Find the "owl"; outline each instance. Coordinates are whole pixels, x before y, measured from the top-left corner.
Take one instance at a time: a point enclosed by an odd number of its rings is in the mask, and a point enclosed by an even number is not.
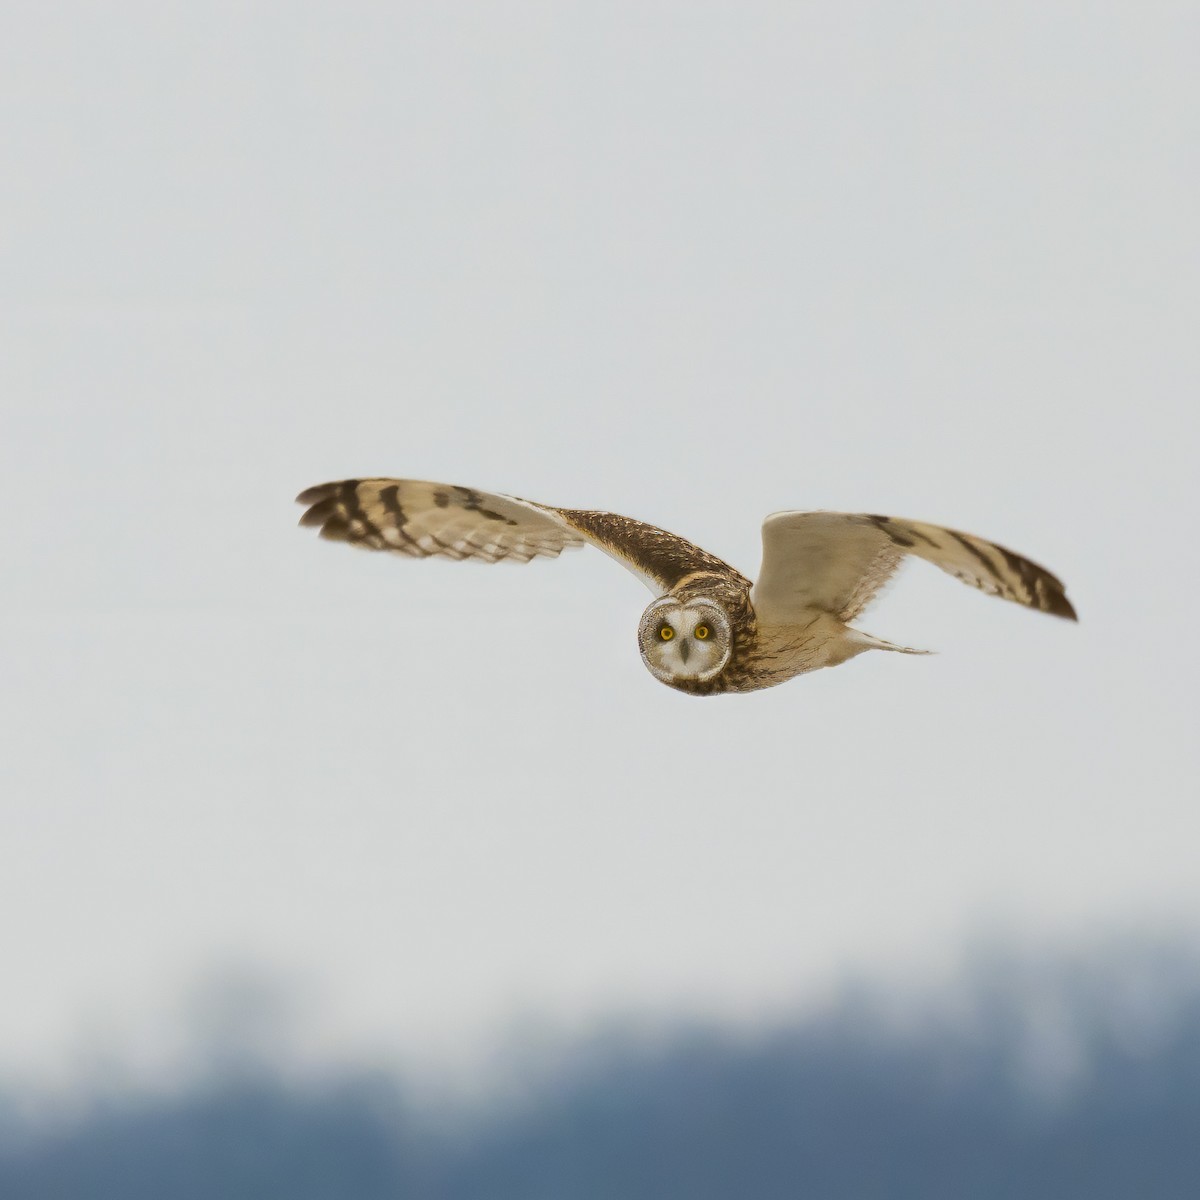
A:
[[[1062,618],[1077,619],[1060,580],[1042,567],[992,542],[934,525],[871,514],[783,511],[767,516],[762,527],[763,556],[758,578],[753,583],[725,562],[674,533],[634,519],[602,511],[564,509],[456,485],[401,479],[369,478],[322,484],[302,492],[297,501],[308,506],[299,523],[319,528],[321,537],[405,556],[524,562],[590,543],[640,578],[655,597],[640,617],[637,640],[643,662],[655,679],[681,692],[699,696],[746,692],[776,685],[801,674],[842,663],[869,649],[920,655],[927,652],[892,644],[850,626],[908,554],[921,558],[980,590]]]

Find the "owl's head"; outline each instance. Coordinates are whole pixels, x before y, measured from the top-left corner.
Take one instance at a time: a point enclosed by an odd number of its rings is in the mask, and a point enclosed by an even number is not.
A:
[[[668,684],[706,681],[717,675],[729,663],[733,644],[730,620],[724,610],[714,600],[699,598],[683,603],[670,595],[653,602],[643,613],[639,628],[639,648],[646,666],[657,679]]]

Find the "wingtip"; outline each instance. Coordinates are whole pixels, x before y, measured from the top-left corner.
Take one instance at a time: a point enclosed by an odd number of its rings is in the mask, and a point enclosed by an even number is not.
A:
[[[304,505],[311,505],[328,497],[339,485],[335,483],[325,483],[318,485],[310,486],[299,493],[295,498],[295,502]]]
[[[1050,597],[1050,605],[1044,610],[1051,614],[1078,624],[1078,615],[1070,600],[1066,597],[1065,593],[1060,592]]]
[[[338,501],[336,494],[330,493],[321,493],[319,489],[311,489],[306,493],[302,493],[301,502],[310,505],[300,517],[298,523],[302,527],[321,527],[337,515]]]

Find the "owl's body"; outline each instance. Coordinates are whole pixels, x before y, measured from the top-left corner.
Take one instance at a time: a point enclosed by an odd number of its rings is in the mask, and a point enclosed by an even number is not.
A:
[[[781,512],[768,517],[763,527],[764,563],[754,584],[729,565],[675,534],[633,519],[606,512],[562,509],[454,485],[391,479],[363,479],[321,485],[303,492],[297,500],[309,506],[300,523],[319,526],[323,537],[410,556],[525,562],[590,542],[639,577],[657,597],[643,613],[638,636],[643,661],[655,678],[678,690],[698,696],[768,688],[805,672],[839,664],[868,649],[924,653],[884,642],[849,626],[891,575],[906,553],[922,557],[971,585],[1029,607],[1074,620],[1076,616],[1059,580],[1041,567],[993,543],[941,527],[870,514]]]

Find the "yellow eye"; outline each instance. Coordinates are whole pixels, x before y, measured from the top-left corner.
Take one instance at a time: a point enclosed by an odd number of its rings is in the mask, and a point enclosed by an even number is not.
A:
[[[669,625],[665,625],[660,628],[659,636],[664,642],[669,641],[674,637],[674,630]]]
[[[694,631],[694,637],[700,640],[704,640],[709,637],[710,629],[705,625],[698,625]]]

